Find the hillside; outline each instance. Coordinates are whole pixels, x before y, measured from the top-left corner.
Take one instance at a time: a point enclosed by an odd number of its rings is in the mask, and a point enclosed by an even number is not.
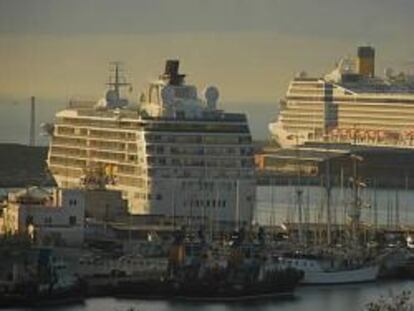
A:
[[[47,147],[32,147],[24,145],[14,144],[0,144],[0,187],[23,187],[29,185],[53,186],[54,184],[53,180],[47,172],[47,167],[46,163],[47,155]]]

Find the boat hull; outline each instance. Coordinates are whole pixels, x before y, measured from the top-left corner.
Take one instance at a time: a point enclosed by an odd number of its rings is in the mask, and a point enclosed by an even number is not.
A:
[[[304,271],[304,277],[301,282],[302,284],[313,285],[345,284],[353,283],[357,283],[372,282],[376,280],[378,276],[379,272],[379,266],[370,266],[357,269],[330,272],[318,271]]]
[[[117,289],[117,297],[128,298],[141,298],[190,300],[209,301],[221,301],[244,300],[258,299],[268,297],[285,296],[293,294],[294,291],[303,275],[300,271],[292,269],[278,273],[276,278],[263,281],[258,281],[235,283],[223,281],[208,281],[198,280],[180,281],[168,280],[128,282],[119,282]]]
[[[47,307],[67,305],[78,304],[82,304],[84,301],[83,291],[77,289],[75,290],[70,290],[58,293],[44,294],[35,295],[15,294],[0,294],[0,308],[7,308],[26,307],[30,308],[35,307]]]
[[[118,290],[117,297],[124,298],[166,299],[177,300],[215,301],[224,301],[247,300],[258,299],[268,297],[287,296],[292,295],[298,283],[274,285],[276,284],[255,284],[239,286],[230,285],[222,286],[215,286],[211,284],[196,283],[183,285],[181,284],[165,282],[158,282],[148,283],[144,282],[139,284],[122,284]]]
[[[310,134],[307,132],[289,132],[284,129],[282,121],[278,120],[278,121],[268,124],[268,128],[271,134],[273,140],[282,148],[288,148],[293,147],[297,145],[303,145],[307,141],[306,137]]]

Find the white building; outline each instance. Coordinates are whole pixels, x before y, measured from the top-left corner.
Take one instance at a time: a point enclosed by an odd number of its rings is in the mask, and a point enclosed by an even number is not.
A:
[[[85,194],[84,190],[70,189],[56,190],[54,195],[40,188],[33,187],[14,193],[10,193],[8,199],[8,203],[3,211],[5,232],[12,234],[28,234],[34,237],[36,243],[43,245],[78,246],[82,245],[84,237]]]

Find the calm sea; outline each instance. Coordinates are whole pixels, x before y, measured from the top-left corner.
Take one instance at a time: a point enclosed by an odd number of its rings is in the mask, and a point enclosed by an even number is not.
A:
[[[406,281],[402,282],[384,282],[373,284],[334,286],[303,287],[298,289],[292,298],[260,300],[248,302],[218,303],[201,303],[169,301],[121,300],[113,298],[103,298],[89,299],[82,305],[76,305],[44,310],[75,311],[129,311],[132,307],[134,311],[188,311],[192,310],[205,311],[234,311],[238,310],[253,311],[349,311],[362,311],[367,303],[382,296],[388,297],[390,295],[406,290],[410,290],[414,289],[414,281]],[[11,311],[19,311],[25,309],[12,309]]]

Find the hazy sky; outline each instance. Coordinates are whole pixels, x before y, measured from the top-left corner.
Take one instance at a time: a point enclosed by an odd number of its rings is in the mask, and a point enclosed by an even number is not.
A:
[[[305,70],[314,75],[319,75],[331,69],[340,56],[353,54],[359,44],[373,44],[377,49],[378,73],[388,66],[409,69],[414,63],[414,43],[412,39],[414,0],[0,0],[0,141],[27,142],[29,112],[26,105],[10,105],[11,101],[26,104],[30,95],[36,95],[38,99],[38,123],[52,121],[54,112],[62,108],[68,99],[75,96],[95,99],[103,95],[108,72],[108,62],[115,60],[124,61],[128,76],[135,88],[132,96],[136,98],[147,82],[162,72],[166,58],[181,58],[183,71],[189,75],[187,79],[201,89],[210,83],[219,87],[226,108],[248,112],[253,135],[260,140],[267,136],[267,122],[274,117],[277,102],[285,93],[289,81],[298,71]]]
[[[368,43],[376,45],[379,73],[386,66],[401,67],[410,64],[414,53],[414,43],[412,39],[414,0],[146,0],[0,0],[0,97],[9,98],[36,95],[41,98],[67,99],[72,96],[98,97],[103,93],[109,60],[121,60],[125,62],[128,75],[138,93],[145,85],[146,81],[158,75],[163,69],[165,59],[169,57],[180,58],[182,62],[182,71],[189,74],[188,80],[202,88],[207,84],[215,84],[221,89],[222,101],[260,101],[275,102],[284,94],[288,82],[297,71],[304,70],[317,75],[328,70],[340,56],[353,53],[358,45]]]

